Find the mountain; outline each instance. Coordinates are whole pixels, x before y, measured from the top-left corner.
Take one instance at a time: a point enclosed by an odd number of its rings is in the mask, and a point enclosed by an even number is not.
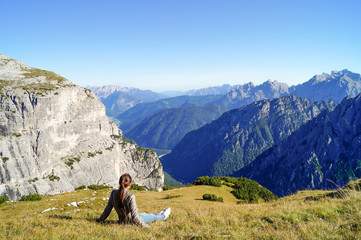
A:
[[[130,173],[137,184],[146,186],[152,189],[159,189],[163,186],[164,177],[161,163],[152,149],[145,149],[125,141],[123,136],[119,135],[119,131],[115,124],[110,123],[105,113],[104,105],[96,99],[95,95],[89,90],[76,86],[66,79],[52,72],[29,67],[25,63],[11,59],[0,54],[0,195],[7,195],[14,200],[18,200],[22,196],[30,193],[47,194],[54,194],[73,190],[80,185],[103,184],[118,187],[118,177],[125,172]]]
[[[223,95],[227,93],[232,89],[237,87],[240,85],[236,85],[234,86],[227,84],[225,84],[221,86],[215,86],[206,88],[198,89],[194,89],[186,91],[168,91],[160,93],[169,97],[173,97],[186,95],[197,96],[216,95]]]
[[[171,149],[183,138],[185,134],[193,130],[197,129],[221,116],[227,109],[219,105],[211,104],[213,105],[201,106],[190,106],[178,108],[172,108],[161,111],[145,119],[138,125],[129,131],[126,136],[136,141],[140,146],[162,149]]]
[[[117,119],[121,122],[120,127],[124,133],[128,133],[132,129],[139,124],[146,118],[157,112],[167,109],[171,108],[175,108],[191,106],[204,106],[218,100],[223,96],[215,95],[210,95],[208,96],[181,96],[159,100],[160,101],[139,104],[119,115]]]
[[[281,97],[289,94],[288,86],[287,84],[269,80],[257,86],[250,82],[233,89],[229,92],[222,98],[215,103],[226,107],[230,109],[237,108],[251,103],[260,100],[265,99],[269,99]]]
[[[96,87],[88,86],[86,87],[92,91],[101,102],[105,105],[107,114],[109,116],[114,117],[136,105],[143,102],[151,102],[166,98],[166,96],[149,90],[142,90],[135,88],[125,88],[118,86],[107,85],[109,86]]]
[[[289,135],[303,124],[319,114],[321,110],[334,105],[332,102],[326,103],[316,103],[304,98],[298,98],[294,96],[288,96],[270,100],[261,100],[224,113],[221,117],[197,130],[188,133],[175,147],[171,153],[161,158],[164,169],[173,177],[178,180],[188,183],[193,181],[200,176],[230,175],[251,163],[260,154]]]
[[[160,94],[167,96],[167,98],[177,97],[179,96],[190,95],[195,92],[193,91],[195,90],[191,90],[187,91],[168,91],[160,92]]]
[[[336,107],[334,111],[324,111],[315,118],[308,122],[286,139],[262,154],[250,165],[234,175],[247,177],[257,181],[278,195],[283,196],[304,189],[333,189],[344,185],[349,181],[361,177],[361,94],[354,98],[346,98]]]
[[[346,69],[341,71],[332,71],[331,74],[324,73],[321,75],[316,75],[308,81],[304,83],[290,88],[290,93],[297,96],[304,97],[310,99],[314,101],[333,100],[337,102],[341,102],[343,98],[350,95],[350,96],[354,97],[361,93],[361,78],[360,74],[354,73]]]
[[[228,84],[223,84],[225,85],[219,86],[211,87],[199,89],[198,90],[194,90],[192,91],[194,92],[189,95],[196,96],[215,95],[224,95],[226,94],[233,89],[239,87],[239,85],[237,85],[233,86]]]

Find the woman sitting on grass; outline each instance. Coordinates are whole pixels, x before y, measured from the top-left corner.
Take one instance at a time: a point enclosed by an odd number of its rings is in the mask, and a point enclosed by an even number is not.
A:
[[[112,191],[107,205],[104,211],[100,217],[95,221],[99,222],[103,222],[109,215],[114,207],[118,215],[119,222],[123,224],[133,224],[144,227],[149,227],[148,223],[158,220],[163,220],[167,219],[171,211],[170,207],[166,209],[159,213],[153,214],[142,213],[138,214],[138,209],[136,203],[135,196],[131,193],[129,191],[132,181],[132,177],[128,174],[123,174],[119,180],[119,190],[114,190]]]

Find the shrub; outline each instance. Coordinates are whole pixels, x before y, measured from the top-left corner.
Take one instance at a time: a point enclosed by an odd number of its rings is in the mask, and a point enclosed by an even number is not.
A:
[[[170,199],[182,197],[182,195],[168,195],[170,194],[166,195],[167,196],[163,199]]]
[[[77,190],[81,190],[86,188],[86,186],[84,185],[82,185],[74,189]]]
[[[222,183],[220,179],[216,177],[209,178],[211,177],[207,176],[201,176],[203,177],[198,177],[197,179],[194,183],[194,185],[208,185],[217,187],[221,187],[222,185]]]
[[[3,163],[4,163],[10,159],[7,157],[2,157],[2,159]]]
[[[32,183],[38,181],[38,180],[37,176],[36,178],[28,180],[28,183]]]
[[[130,190],[137,190],[142,191],[146,190],[145,187],[141,186],[140,186],[137,184],[131,184]]]
[[[78,157],[72,157],[74,158],[70,158],[66,160],[65,164],[68,165],[72,170],[73,168],[74,161],[75,162],[79,163],[80,162],[80,158]]]
[[[111,186],[103,185],[89,185],[88,188],[92,190],[97,190],[104,189],[113,188]]]
[[[166,185],[161,188],[165,191],[170,190],[176,188],[171,186],[166,186]]]
[[[42,197],[38,194],[28,194],[30,195],[25,195],[21,197],[21,201],[38,201],[42,199]]]
[[[7,195],[2,195],[4,196],[0,196],[0,204],[5,203],[3,202],[9,201],[9,199]]]
[[[202,196],[203,200],[214,201],[223,202],[223,198],[221,197],[217,197],[216,195],[212,194],[205,194]]]
[[[246,178],[238,178],[237,182],[233,185],[233,190],[231,192],[236,198],[242,200],[238,202],[241,203],[241,202],[250,203],[257,203],[259,199],[260,198],[267,202],[273,200],[277,199],[277,195],[276,197],[272,192],[265,188],[259,185],[256,181],[250,180]]]

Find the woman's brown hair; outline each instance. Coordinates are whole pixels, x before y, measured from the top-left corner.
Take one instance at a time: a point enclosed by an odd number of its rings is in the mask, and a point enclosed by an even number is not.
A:
[[[119,182],[119,186],[118,195],[120,200],[119,205],[119,206],[123,205],[124,200],[124,196],[125,190],[126,188],[130,187],[131,183],[132,183],[132,179],[130,175],[128,174],[124,174],[120,177]]]

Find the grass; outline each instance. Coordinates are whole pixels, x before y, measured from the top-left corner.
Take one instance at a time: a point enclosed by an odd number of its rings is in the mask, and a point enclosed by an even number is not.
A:
[[[361,194],[351,190],[346,198],[321,198],[316,201],[304,201],[307,197],[323,195],[330,193],[325,191],[301,191],[294,195],[282,198],[271,202],[255,204],[237,204],[237,199],[229,192],[233,189],[227,186],[216,187],[210,186],[191,186],[187,187],[177,188],[165,192],[145,191],[134,191],[140,212],[156,213],[168,207],[172,207],[172,212],[168,220],[151,223],[151,229],[145,229],[134,226],[125,226],[116,224],[117,216],[113,210],[105,224],[96,224],[95,219],[99,217],[106,205],[111,189],[105,189],[97,191],[89,190],[84,190],[52,196],[43,197],[42,201],[4,203],[0,205],[0,239],[7,239],[150,239],[361,239]],[[223,198],[223,203],[200,200],[205,193],[210,193]],[[78,207],[66,206],[73,201],[81,202]],[[166,199],[166,195],[182,195],[178,198]],[[46,209],[54,209],[45,212]]]

